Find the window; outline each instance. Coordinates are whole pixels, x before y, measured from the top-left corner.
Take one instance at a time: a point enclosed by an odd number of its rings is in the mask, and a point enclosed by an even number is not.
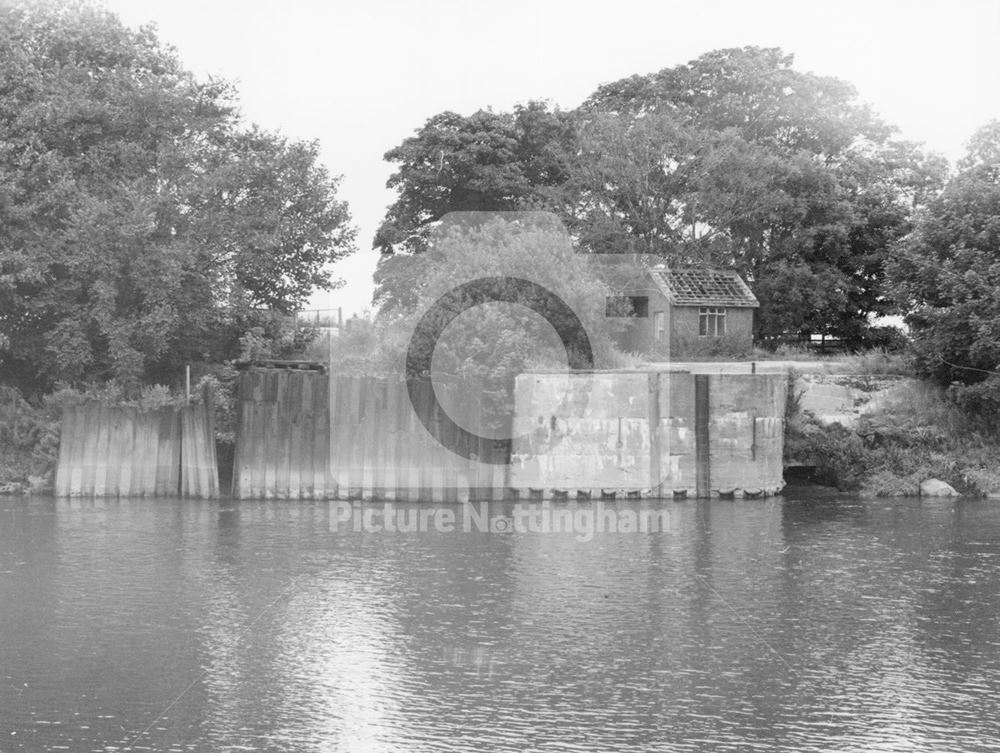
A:
[[[648,318],[648,308],[649,300],[647,296],[608,296],[606,299],[606,316],[611,317]]]
[[[653,332],[655,341],[663,341],[665,337],[665,313],[662,311],[654,312],[653,323]]]
[[[717,337],[725,335],[726,331],[726,309],[721,307],[700,307],[699,312],[699,336],[706,337]]]

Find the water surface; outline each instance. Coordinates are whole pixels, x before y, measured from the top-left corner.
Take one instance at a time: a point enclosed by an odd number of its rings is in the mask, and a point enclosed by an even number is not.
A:
[[[333,529],[327,504],[294,502],[68,501],[39,498],[0,500],[0,751],[619,751],[971,751],[1000,749],[1000,504],[981,501],[786,499],[668,503],[671,526],[666,533],[599,533],[587,542],[573,533],[373,532]],[[619,510],[640,510],[651,502],[619,503]]]

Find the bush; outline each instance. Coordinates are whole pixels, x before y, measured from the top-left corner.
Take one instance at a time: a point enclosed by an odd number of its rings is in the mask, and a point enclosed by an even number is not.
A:
[[[874,326],[866,329],[862,335],[860,344],[862,348],[880,350],[886,352],[901,353],[910,349],[910,340],[906,333],[898,327],[890,326]]]
[[[969,423],[979,431],[995,434],[1000,434],[1000,428],[997,420],[1000,415],[1000,375],[990,375],[985,380],[972,384],[954,384],[949,387],[946,393],[951,402],[961,410]]]
[[[883,348],[875,348],[867,351],[842,357],[837,359],[838,369],[857,375],[882,376],[913,376],[915,372],[912,354],[908,351],[895,351]]]
[[[0,485],[11,483],[24,484],[30,475],[51,479],[58,458],[59,433],[62,409],[61,405],[50,397],[44,398],[41,405],[33,405],[23,398],[16,388],[9,386],[0,386]]]
[[[918,473],[900,476],[893,472],[886,469],[882,469],[873,473],[862,485],[862,491],[865,496],[886,497],[906,497],[919,496],[919,488],[921,480]]]
[[[869,469],[864,443],[856,433],[838,425],[824,426],[807,412],[786,423],[785,449],[786,460],[797,464],[815,467],[813,478],[817,483],[827,486],[833,486],[845,491],[859,488]]]

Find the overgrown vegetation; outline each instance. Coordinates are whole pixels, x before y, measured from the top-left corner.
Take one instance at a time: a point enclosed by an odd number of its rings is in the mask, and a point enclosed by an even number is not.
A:
[[[790,378],[789,400],[786,413],[786,459],[815,467],[814,480],[821,484],[873,496],[918,496],[921,481],[934,478],[947,482],[961,493],[975,495],[1000,494],[1000,470],[995,463],[1000,437],[990,416],[970,414],[952,392],[927,382],[910,381],[905,393],[869,415],[862,416],[854,429],[822,423],[811,413],[802,410],[793,374]]]

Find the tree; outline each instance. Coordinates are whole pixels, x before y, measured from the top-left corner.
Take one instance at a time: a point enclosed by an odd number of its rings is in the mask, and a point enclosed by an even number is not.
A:
[[[0,7],[0,327],[0,358],[7,378],[38,389],[60,380],[118,379],[130,385],[171,376],[187,360],[233,356],[241,333],[261,320],[261,309],[287,313],[300,306],[313,289],[332,286],[324,268],[353,249],[347,206],[336,198],[337,183],[318,162],[318,147],[240,124],[232,88],[222,81],[198,82],[148,28],[130,31],[113,14],[82,4],[17,4]]]
[[[912,145],[892,139],[893,130],[858,103],[855,90],[843,81],[793,70],[793,58],[776,49],[748,48],[713,51],[685,65],[604,85],[580,108],[583,116],[593,121],[610,112],[617,120],[616,132],[588,148],[591,153],[606,155],[638,134],[641,150],[630,149],[621,164],[640,178],[621,189],[604,171],[587,180],[592,194],[612,185],[627,217],[642,220],[611,223],[628,237],[617,244],[655,243],[674,264],[700,259],[735,268],[752,280],[762,304],[758,324],[761,332],[827,332],[856,342],[862,340],[869,316],[891,312],[893,306],[884,289],[884,265],[889,245],[907,231],[909,214],[940,187],[945,165],[941,158],[928,158]],[[583,225],[606,224],[610,214],[605,204],[585,208],[595,217],[583,218]],[[650,124],[671,123],[658,139]],[[586,176],[592,165],[581,165],[576,174]],[[673,134],[689,134],[682,144]]]
[[[400,165],[386,185],[399,193],[376,233],[374,247],[383,254],[376,275],[376,299],[385,309],[413,304],[410,281],[397,275],[404,265],[392,260],[394,254],[423,254],[434,225],[449,212],[481,212],[518,210],[540,205],[542,188],[561,185],[567,178],[568,146],[573,143],[572,123],[567,114],[549,110],[545,103],[533,102],[504,114],[481,109],[469,117],[446,111],[431,118],[411,137],[384,155],[386,160]]]
[[[950,180],[943,192],[918,216],[914,229],[895,246],[888,271],[896,296],[904,307],[922,371],[945,384],[957,381],[968,385],[996,379],[990,372],[1000,372],[1000,230],[1000,122],[994,121],[973,135],[967,157],[960,163],[964,168]],[[996,395],[1000,393],[996,385],[990,385]]]
[[[669,114],[652,114],[635,120],[613,113],[596,112],[577,115],[577,147],[569,165],[568,178],[558,191],[551,191],[548,195],[582,247],[591,252],[663,254],[664,250],[677,248],[687,233],[698,153],[701,147],[700,135]]]

